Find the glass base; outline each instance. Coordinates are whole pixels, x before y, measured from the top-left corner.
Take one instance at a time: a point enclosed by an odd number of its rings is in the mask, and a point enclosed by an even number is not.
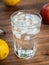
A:
[[[36,48],[32,50],[25,50],[21,49],[15,50],[14,48],[14,52],[17,56],[17,57],[26,59],[31,58],[35,55],[36,49]]]

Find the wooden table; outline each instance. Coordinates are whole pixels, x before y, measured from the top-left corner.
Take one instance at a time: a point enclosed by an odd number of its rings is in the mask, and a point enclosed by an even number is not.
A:
[[[22,0],[21,3],[17,4],[19,5],[15,7],[8,7],[4,5],[1,1],[1,0],[0,1],[0,28],[4,30],[5,32],[6,30],[6,35],[2,36],[0,36],[0,38],[1,38],[7,41],[7,42],[9,46],[10,50],[9,56],[5,59],[6,60],[0,61],[0,65],[49,65],[49,25],[42,24],[41,31],[39,35],[39,38],[37,46],[37,48],[38,46],[37,51],[34,57],[30,59],[26,60],[24,59],[20,59],[15,56],[13,49],[13,39],[11,29],[10,19],[10,15],[15,11],[23,9],[32,9],[32,11],[34,7],[36,11],[37,10],[40,11],[40,9],[43,5],[44,4],[49,2],[49,0]]]

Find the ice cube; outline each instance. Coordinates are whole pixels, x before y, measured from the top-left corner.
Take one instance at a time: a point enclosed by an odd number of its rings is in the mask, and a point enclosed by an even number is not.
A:
[[[18,16],[18,20],[24,20],[25,18],[25,13],[24,12],[20,12],[16,15]]]
[[[30,40],[30,36],[25,36],[25,39],[23,40]]]
[[[21,39],[21,34],[17,33],[16,36],[18,39]]]
[[[39,33],[40,30],[37,28],[32,28],[34,29],[29,29],[27,32],[27,34],[31,34],[35,35]]]
[[[30,22],[28,21],[26,21],[26,26],[30,26]]]
[[[35,35],[39,33],[40,29],[36,28],[34,28],[33,31],[33,35]]]
[[[14,17],[13,15],[13,21],[14,23],[18,23],[18,20],[20,23],[20,20],[24,20],[25,16],[26,15],[22,12],[18,12]]]
[[[20,15],[18,19],[21,20],[25,20],[25,14],[22,14],[21,17]]]
[[[38,24],[40,22],[40,18],[36,15],[33,15],[32,18],[32,24]]]
[[[26,26],[30,26],[31,22],[31,21],[32,20],[27,18],[25,21],[26,23],[25,24]]]
[[[30,19],[32,18],[32,14],[26,14],[26,19],[29,18],[27,19],[31,18]]]
[[[14,16],[12,21],[14,22],[11,22],[15,25],[19,24],[18,23],[18,17]]]
[[[37,20],[33,20],[32,23],[32,25],[37,24],[38,24],[39,21]]]
[[[21,34],[25,34],[27,30],[23,30],[22,29]]]
[[[21,27],[19,28],[20,32],[21,35],[26,33],[28,29],[28,27]]]
[[[33,14],[34,15],[30,14],[26,14],[26,19],[28,23],[29,21],[32,25],[37,24],[39,23],[39,19],[40,19],[38,16]]]
[[[26,19],[26,22],[25,20],[23,26],[25,27],[30,26],[30,21],[29,23]]]
[[[20,20],[20,23],[18,20],[18,25],[16,26],[22,27],[26,27],[30,25],[30,22],[24,21],[25,20]]]
[[[16,37],[16,38],[21,39],[21,34],[20,33],[16,31],[12,31],[13,33]]]

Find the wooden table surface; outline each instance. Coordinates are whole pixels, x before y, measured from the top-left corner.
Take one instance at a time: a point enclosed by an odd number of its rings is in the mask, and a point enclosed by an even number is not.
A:
[[[23,59],[20,59],[15,56],[13,49],[13,39],[11,29],[10,19],[10,15],[15,11],[17,11],[23,9],[32,9],[33,11],[33,8],[36,10],[40,11],[40,9],[44,4],[49,2],[49,0],[21,0],[21,4],[20,2],[17,6],[13,7],[9,7],[5,6],[1,1],[3,0],[0,0],[0,28],[4,30],[5,32],[6,30],[6,35],[2,36],[0,36],[0,38],[1,38],[7,41],[8,45],[9,45],[10,51],[9,55],[5,60],[1,61],[0,60],[0,65],[49,65],[49,25],[42,24],[41,29],[41,31],[39,35],[39,38],[37,46],[37,50],[35,56],[32,58],[27,60]]]

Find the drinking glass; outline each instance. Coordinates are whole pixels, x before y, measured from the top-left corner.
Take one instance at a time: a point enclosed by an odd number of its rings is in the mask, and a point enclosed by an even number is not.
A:
[[[11,23],[13,36],[14,46],[14,52],[19,58],[23,58],[27,59],[33,57],[35,54],[37,47],[37,40],[38,42],[37,38],[38,40],[38,35],[40,31],[41,24],[42,18],[40,14],[34,10],[22,10],[14,12],[11,16]]]

